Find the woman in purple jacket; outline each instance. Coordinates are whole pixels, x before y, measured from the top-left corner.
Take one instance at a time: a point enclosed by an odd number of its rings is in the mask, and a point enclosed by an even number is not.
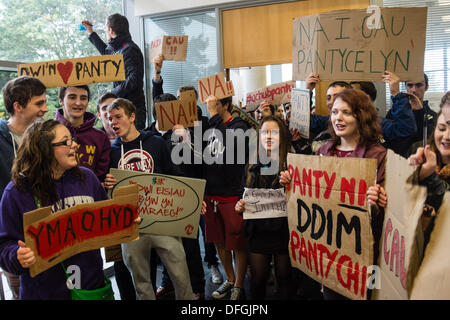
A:
[[[97,201],[106,200],[107,196],[99,181],[93,172],[88,169],[78,166],[75,154],[76,143],[67,128],[58,121],[54,120],[49,120],[42,122],[36,122],[27,129],[13,164],[12,173],[12,181],[7,185],[0,203],[1,210],[0,221],[0,267],[8,272],[19,275],[21,283],[20,294],[20,299],[70,299],[70,291],[66,285],[66,274],[60,263],[32,278],[28,269],[36,262],[35,253],[25,245],[24,240],[23,217],[24,213],[35,210],[39,207],[52,206],[52,213],[65,209],[76,204]],[[80,267],[80,289],[94,290],[103,287],[105,283],[102,258],[98,249],[77,254],[63,261],[65,269],[72,265]]]
[[[316,155],[358,158],[372,158],[377,159],[377,173],[376,186],[370,187],[368,192],[380,189],[380,197],[368,197],[369,204],[377,204],[380,209],[377,215],[372,216],[372,231],[374,238],[374,265],[378,257],[378,245],[381,234],[384,216],[384,212],[382,208],[386,206],[384,192],[382,186],[384,182],[386,150],[379,142],[382,135],[382,131],[378,121],[377,110],[366,94],[360,90],[350,89],[346,89],[338,94],[335,99],[331,112],[330,122],[329,122],[331,137],[330,141],[324,145],[317,151]],[[324,288],[324,298],[327,300],[345,298],[324,286]],[[291,178],[288,172],[286,171],[281,173],[280,182],[283,185],[290,183]]]

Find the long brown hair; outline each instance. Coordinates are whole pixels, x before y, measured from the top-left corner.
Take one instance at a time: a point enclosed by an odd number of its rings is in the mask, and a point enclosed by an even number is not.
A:
[[[370,99],[369,96],[359,89],[346,89],[336,95],[335,100],[340,99],[348,104],[351,109],[354,116],[358,122],[358,127],[359,139],[358,144],[371,145],[379,142],[382,137],[382,130],[378,118],[377,110]],[[331,136],[331,140],[337,145],[339,145],[341,141],[334,131],[330,116],[329,125],[329,129]]]
[[[287,154],[290,149],[290,140],[288,136],[288,130],[286,125],[283,120],[276,116],[271,115],[263,118],[260,127],[261,129],[265,122],[271,121],[276,122],[279,128],[279,165],[277,174],[276,181],[278,181],[278,176],[282,170],[286,170],[287,166]],[[251,175],[250,171],[251,167],[249,164],[247,174],[246,185],[249,186],[251,178]],[[260,134],[258,131],[258,149],[260,146]]]
[[[55,129],[57,125],[62,125],[59,121],[50,119],[45,121],[39,121],[32,124],[25,132],[18,150],[17,156],[14,160],[12,170],[12,179],[19,190],[23,192],[29,192],[39,200],[42,206],[47,206],[57,201],[58,197],[55,184],[53,177],[53,169],[57,164],[53,150],[52,141],[55,137]],[[78,166],[69,170],[84,182],[85,176]]]

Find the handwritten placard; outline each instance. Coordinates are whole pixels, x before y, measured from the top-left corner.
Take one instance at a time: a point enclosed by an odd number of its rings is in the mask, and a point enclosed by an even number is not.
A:
[[[411,294],[411,299],[426,300],[450,300],[450,279],[448,276],[450,273],[450,256],[447,251],[450,245],[450,234],[448,231],[450,227],[450,193],[448,190],[445,195],[441,206],[435,219],[435,224],[431,234],[429,242],[426,247],[424,257],[419,270],[415,278],[413,288]]]
[[[198,86],[200,98],[200,101],[203,105],[208,97],[208,96],[212,95],[219,99],[232,96],[234,95],[234,89],[233,85],[231,81],[226,82],[224,76],[223,72],[198,80]]]
[[[310,103],[309,90],[299,89],[293,89],[291,99],[291,116],[289,124],[289,129],[297,129],[302,137],[309,138],[310,116]]]
[[[352,80],[381,81],[381,74],[386,70],[392,71],[399,76],[401,80],[423,81],[424,73],[424,61],[427,13],[427,7],[420,7],[412,8],[403,7],[399,8],[381,8],[380,29],[368,29],[367,22],[371,16],[365,9],[359,10],[345,10],[335,11],[297,18],[293,20],[293,80],[304,80],[312,72],[317,72],[322,80]]]
[[[200,215],[206,182],[206,180],[140,172],[111,169],[110,173],[114,176],[117,182],[112,191],[116,188],[132,184],[139,186],[139,207],[138,212],[142,220],[139,230],[142,233],[178,236],[189,238],[197,238]]]
[[[123,54],[117,54],[115,55],[106,55],[81,58],[59,60],[26,64],[19,64],[17,68],[19,76],[25,75],[37,78],[42,81],[47,88],[83,85],[102,82],[125,81],[125,74]]]
[[[409,299],[413,281],[420,265],[423,248],[419,248],[416,235],[417,229],[421,227],[420,221],[426,197],[426,188],[412,182],[414,168],[408,165],[408,160],[390,150],[388,150],[386,166],[385,187],[389,201],[385,210],[383,229],[380,241],[380,255],[378,263],[381,271],[377,275],[379,283],[378,289],[374,291],[373,298],[385,300],[401,300]]]
[[[319,156],[310,156],[288,153],[288,169],[292,179],[290,184],[286,186],[287,194],[288,221],[290,236],[289,248],[291,264],[302,271],[307,275],[331,289],[352,299],[366,299],[368,266],[373,265],[373,240],[370,215],[366,199],[366,192],[368,187],[375,184],[377,163],[376,159],[343,158]]]
[[[289,81],[271,85],[264,88],[259,89],[253,92],[247,93],[246,98],[245,107],[246,111],[250,112],[255,110],[259,105],[262,101],[267,100],[270,104],[274,105],[278,105],[290,102],[291,98],[291,90],[296,87],[295,81]]]
[[[185,128],[194,126],[194,122],[198,120],[197,106],[195,93],[192,89],[191,91],[186,91],[181,93],[180,100],[175,100],[164,102],[155,103],[156,112],[158,121],[158,125],[159,129],[163,131],[167,131],[172,129],[174,125],[179,124],[184,126]]]
[[[245,203],[245,210],[243,214],[243,219],[255,219],[272,218],[287,217],[286,206],[286,196],[283,189],[265,189],[245,188],[243,196]]]
[[[236,118],[238,117],[248,122],[253,129],[258,130],[259,128],[259,124],[253,117],[237,106],[235,105],[233,105],[231,113],[232,116]]]
[[[188,42],[188,36],[182,35],[176,36],[164,36],[161,38],[156,39],[150,42],[150,61],[151,61],[160,54],[162,54],[165,60],[182,61],[186,61]]]
[[[113,200],[109,200],[90,203],[79,204],[64,210],[52,214],[51,207],[45,207],[24,214],[24,233],[26,246],[35,252],[36,262],[30,269],[30,275],[33,277],[66,259],[78,253],[131,241],[138,239],[138,225],[133,221],[137,218],[138,196],[138,186],[128,186],[122,189],[118,189]]]

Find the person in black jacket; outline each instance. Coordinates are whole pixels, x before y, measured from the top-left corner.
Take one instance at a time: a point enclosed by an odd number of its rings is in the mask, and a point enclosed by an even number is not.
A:
[[[144,62],[142,53],[139,47],[132,40],[129,30],[129,23],[125,16],[116,13],[112,15],[108,16],[106,23],[106,30],[108,41],[107,45],[93,30],[91,21],[83,20],[82,22],[89,34],[89,40],[97,49],[102,55],[117,54],[122,54],[124,59],[125,75],[125,81],[120,81],[114,82],[112,92],[119,97],[130,100],[137,107],[136,122],[136,129],[145,129],[147,117],[143,80],[144,76]]]
[[[205,195],[207,207],[205,217],[206,241],[215,244],[225,271],[227,279],[219,288],[212,293],[213,299],[222,299],[231,291],[231,300],[239,300],[244,297],[243,284],[247,266],[247,242],[245,236],[242,216],[236,213],[234,209],[236,203],[243,192],[242,176],[244,175],[248,152],[248,139],[244,139],[244,145],[239,145],[238,140],[242,142],[241,138],[245,137],[245,133],[249,128],[249,124],[240,118],[235,118],[231,115],[232,97],[224,98],[220,100],[213,96],[209,96],[206,101],[209,115],[209,128],[204,137],[208,142],[203,154],[204,164],[204,177],[207,181]],[[233,265],[232,250],[235,257],[235,271]]]
[[[408,81],[404,82],[408,93],[411,98],[408,101],[414,115],[416,127],[417,129],[415,134],[407,138],[404,138],[402,142],[404,148],[403,152],[399,152],[402,156],[407,157],[415,153],[418,147],[424,147],[427,141],[434,131],[437,115],[429,106],[427,100],[424,100],[424,96],[429,87],[427,74],[424,74],[424,78],[421,82]],[[392,108],[386,115],[386,119],[393,119]],[[393,107],[394,109],[395,102],[394,101]]]

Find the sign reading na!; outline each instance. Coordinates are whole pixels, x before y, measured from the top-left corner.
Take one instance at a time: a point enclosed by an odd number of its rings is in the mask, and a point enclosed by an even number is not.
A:
[[[83,85],[102,82],[125,81],[125,74],[123,54],[117,54],[115,55],[106,55],[98,56],[42,62],[26,64],[21,64],[17,66],[18,76],[25,75],[37,78],[48,88]]]
[[[401,80],[423,81],[424,75],[424,61],[427,15],[427,7],[412,8],[402,7],[400,8],[381,8],[378,28],[369,29],[368,24],[372,27],[372,15],[363,10],[345,10],[335,11],[297,18],[293,20],[293,80],[305,80],[309,73],[315,72],[319,74],[321,80],[346,80],[381,81],[381,75],[386,70],[393,72],[399,76]]]
[[[26,246],[34,252],[36,257],[36,262],[30,269],[30,275],[33,277],[75,254],[138,239],[138,225],[133,221],[137,218],[138,196],[138,189],[135,185],[116,190],[114,200],[109,200],[90,203],[79,204],[64,210],[51,214],[51,207],[45,207],[24,214],[24,233]]]
[[[159,130],[166,131],[171,130],[175,124],[183,125],[185,127],[193,127],[198,118],[196,99],[195,91],[189,90],[180,93],[180,99],[170,101],[155,103],[156,112],[158,121]]]
[[[111,191],[120,186],[135,185],[139,186],[139,207],[138,212],[142,220],[139,228],[140,233],[142,233],[177,236],[189,238],[197,238],[200,215],[206,182],[206,180],[141,172],[112,169],[110,172],[118,182]]]
[[[223,72],[220,73],[198,80],[198,85],[200,100],[201,103],[204,104],[206,103],[206,99],[211,95],[216,97],[217,99],[221,99],[227,97],[234,96],[234,89],[232,81],[225,81]]]
[[[309,156],[289,153],[288,158],[288,169],[292,179],[290,184],[286,186],[288,219],[290,236],[289,249],[291,264],[327,287],[351,299],[367,299],[366,293],[368,276],[368,267],[373,265],[373,239],[371,227],[371,220],[366,198],[367,188],[375,184],[377,163],[376,159],[343,158],[319,156]]]

